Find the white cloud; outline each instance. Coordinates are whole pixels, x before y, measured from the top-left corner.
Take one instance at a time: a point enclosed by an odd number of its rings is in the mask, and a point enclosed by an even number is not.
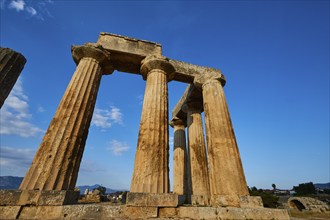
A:
[[[136,98],[138,101],[140,106],[141,105],[143,104],[144,97],[142,94],[138,95]]]
[[[37,14],[37,11],[32,7],[26,7],[26,11],[32,15],[33,16]]]
[[[109,116],[110,114],[110,119],[114,121],[114,123],[121,124],[122,124],[122,112],[121,114],[120,109],[113,106],[112,105],[111,110]]]
[[[110,110],[106,109],[102,109],[96,108],[95,109],[92,120],[91,124],[97,127],[103,128],[104,129],[109,128],[113,125],[111,124],[122,124],[122,114],[119,108],[112,106],[111,106]]]
[[[171,146],[172,147],[174,143],[174,138],[175,137],[171,136],[169,138],[169,146]]]
[[[95,172],[106,171],[102,168],[100,168],[98,164],[91,160],[82,160],[80,167],[79,172]]]
[[[14,175],[23,176],[29,167],[34,157],[36,151],[35,149],[27,148],[17,148],[5,146],[1,146],[0,149],[1,154],[0,155],[0,164],[3,176],[5,173],[9,175]]]
[[[37,111],[41,113],[45,112],[45,109],[40,105],[38,105]]]
[[[5,9],[6,7],[10,9],[17,10],[15,11],[19,12],[23,11],[27,13],[32,17],[34,17],[41,20],[44,20],[44,16],[53,17],[50,12],[49,13],[48,6],[49,4],[53,4],[54,2],[50,0],[37,0],[33,1],[17,0],[0,0],[0,3],[1,9]]]
[[[0,134],[10,135],[15,134],[13,135],[18,135],[24,137],[36,136],[42,134],[44,131],[35,125],[30,122],[31,117],[32,117],[28,110],[29,108],[28,101],[28,97],[24,93],[22,85],[22,80],[18,79],[13,89],[8,97],[5,102],[0,111]]]
[[[22,11],[23,11],[26,3],[22,0],[12,0],[9,5],[8,7],[16,10],[17,12]]]
[[[114,139],[109,142],[110,145],[111,146],[106,149],[112,151],[113,154],[117,156],[123,155],[122,154],[122,153],[129,150],[129,147],[127,143],[125,142],[121,142],[117,140]]]

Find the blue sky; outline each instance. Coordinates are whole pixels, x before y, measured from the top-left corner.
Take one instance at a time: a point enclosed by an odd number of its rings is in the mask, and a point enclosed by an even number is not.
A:
[[[20,52],[27,58],[27,63],[16,85],[1,110],[0,139],[1,146],[0,175],[24,176],[61,99],[75,69],[70,50],[71,44],[79,45],[89,42],[96,42],[100,32],[107,32],[161,43],[164,55],[177,60],[221,69],[227,79],[225,91],[239,147],[248,185],[269,189],[274,182],[278,188],[289,188],[303,182],[323,183],[330,181],[329,142],[329,1],[122,1],[101,1],[1,0],[1,47],[8,47]],[[116,189],[129,189],[134,161],[145,83],[140,76],[115,71],[112,75],[103,76],[78,179],[78,185],[98,183]],[[178,82],[169,82],[169,109],[171,112],[187,86]],[[170,141],[173,142],[173,130],[170,128]],[[170,158],[173,149],[171,143]]]

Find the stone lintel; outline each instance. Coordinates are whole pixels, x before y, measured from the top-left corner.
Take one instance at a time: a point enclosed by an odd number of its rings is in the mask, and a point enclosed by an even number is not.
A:
[[[127,195],[126,202],[127,206],[136,206],[143,207],[141,206],[150,207],[176,207],[179,205],[183,204],[184,200],[185,200],[185,196],[183,196],[171,193],[154,194],[152,193],[136,193],[129,192]]]
[[[0,190],[0,205],[9,205],[13,206],[20,205],[34,205],[43,206],[53,205],[55,206],[60,205],[77,204],[79,196],[79,191],[67,190],[49,190],[45,191],[33,190]]]
[[[215,74],[216,73],[221,72],[220,70],[213,68],[212,68],[201,66],[196,65],[180,61],[175,60],[168,58],[170,63],[173,65],[176,71],[174,80],[181,82],[188,83],[192,83],[194,82],[194,78],[200,75],[205,73],[203,72],[211,72]]]
[[[175,120],[173,119],[178,118],[182,120],[186,123],[187,121],[187,116],[186,112],[183,111],[183,106],[187,103],[193,102],[200,103],[201,103],[201,107],[203,107],[203,103],[202,92],[196,87],[192,84],[189,84],[186,89],[184,93],[174,108],[172,112],[172,120]]]
[[[111,62],[114,68],[119,71],[124,72],[136,74],[140,74],[141,61],[146,57],[152,55],[162,55],[162,48],[161,44],[152,42],[109,33],[101,32],[98,39],[97,44],[107,50],[111,53]],[[167,58],[170,64],[172,64],[175,70],[175,76],[173,80],[186,83],[193,83],[195,77],[206,72],[221,72],[214,68],[209,68]]]
[[[100,45],[111,53],[111,61],[115,69],[122,72],[132,73],[136,74],[140,74],[140,70],[141,62],[146,56],[151,55],[162,55],[162,49],[160,44],[143,40],[140,40],[119,35],[101,32],[98,39],[97,44]]]

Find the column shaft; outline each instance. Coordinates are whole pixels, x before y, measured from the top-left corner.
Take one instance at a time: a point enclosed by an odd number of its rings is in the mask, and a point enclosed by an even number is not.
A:
[[[208,170],[206,153],[206,149],[203,130],[202,120],[201,113],[200,109],[192,108],[194,107],[188,107],[187,114],[188,139],[190,159],[192,194],[195,195],[207,195],[210,193],[209,188]]]
[[[87,137],[88,131],[94,108],[102,74],[99,62],[92,58],[88,57],[81,59],[71,80],[53,118],[33,161],[31,166],[21,184],[20,189],[26,189],[31,190],[35,189],[44,190],[73,190],[75,186],[79,168]]]
[[[157,69],[149,71],[147,78],[140,127],[133,175],[130,192],[169,193],[168,142],[168,99],[167,76],[163,70]]]
[[[1,108],[5,100],[8,96],[16,82],[26,62],[26,60],[24,56],[8,48],[0,48],[0,108]]]
[[[207,141],[208,147],[209,174],[210,180],[210,190],[212,195],[248,195],[248,191],[239,152],[233,128],[228,109],[223,89],[219,80],[210,80],[203,84],[203,97],[205,117]]]
[[[187,167],[186,169],[187,162],[186,147],[185,126],[183,125],[174,125],[174,137],[173,168],[173,182],[174,180],[173,188],[173,192],[177,194],[182,195],[187,193],[186,189],[187,185],[186,181],[187,181],[186,173]]]

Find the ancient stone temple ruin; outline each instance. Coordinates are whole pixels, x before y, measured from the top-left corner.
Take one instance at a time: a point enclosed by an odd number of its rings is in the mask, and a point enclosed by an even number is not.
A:
[[[249,195],[240,156],[223,89],[226,81],[220,70],[181,62],[164,56],[160,44],[107,33],[101,33],[97,42],[72,47],[72,55],[77,67],[29,169],[18,190],[0,190],[0,212],[6,218],[72,219],[145,218],[232,219],[289,219],[287,211],[263,208],[261,197],[253,197]],[[110,206],[106,204],[77,204],[79,193],[74,190],[101,79],[107,75],[112,74],[114,70],[141,75],[146,82],[142,113],[133,173],[130,191],[127,196],[126,204],[119,206]],[[171,81],[178,81],[188,84],[187,89],[173,111],[171,120],[169,120],[168,99],[168,89],[167,84]],[[174,128],[174,139],[173,192],[170,192],[169,175],[169,125]],[[206,143],[203,130],[202,111],[205,115]]]

